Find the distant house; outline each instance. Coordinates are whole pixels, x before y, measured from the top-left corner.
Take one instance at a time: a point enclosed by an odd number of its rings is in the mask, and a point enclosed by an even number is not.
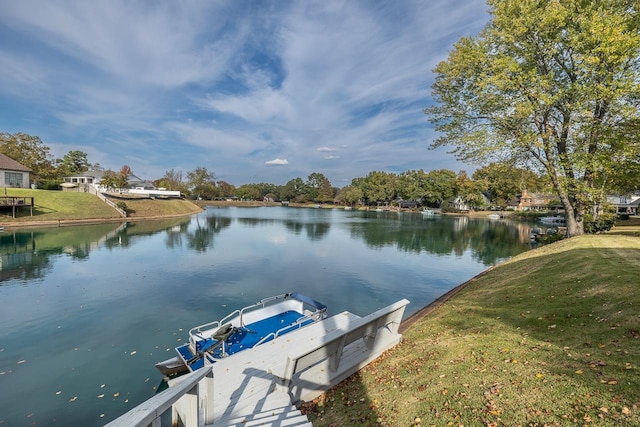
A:
[[[152,182],[147,180],[143,180],[136,176],[131,174],[127,177],[127,181],[130,189],[147,190],[155,190],[156,188]]]
[[[63,177],[64,182],[61,185],[63,191],[76,191],[85,192],[89,191],[88,188],[89,185],[98,185],[105,171],[87,171],[83,172],[80,172],[71,176]]]
[[[30,184],[30,175],[31,169],[23,165],[3,154],[0,154],[0,185],[4,187],[9,187],[28,188]]]
[[[63,191],[96,192],[107,192],[109,189],[100,184],[104,175],[104,171],[87,171],[70,176],[64,177],[64,181],[61,185]],[[168,191],[165,189],[159,189],[150,181],[141,179],[133,174],[127,176],[127,187],[113,190],[118,193],[122,193],[135,194],[148,197],[162,197],[177,198],[181,197],[180,191]],[[90,190],[91,185],[94,189]]]
[[[469,205],[467,204],[461,196],[456,196],[448,202],[448,207],[449,209],[461,212],[468,212],[470,209]]]
[[[81,172],[74,175],[68,177],[64,177],[64,182],[79,183],[94,184],[98,184],[104,175],[104,171],[84,171],[86,172]]]
[[[77,187],[81,188],[85,185],[93,184],[95,186],[99,186],[105,171],[85,171],[69,176],[63,178],[64,183],[73,184],[77,184]],[[131,174],[127,178],[128,184],[128,188],[135,189],[156,189],[150,181],[142,180],[135,175]],[[62,188],[71,188],[72,186],[62,184]],[[82,189],[78,190],[82,192]]]
[[[525,189],[521,194],[517,196],[515,200],[509,203],[509,207],[510,207],[517,211],[545,211],[549,210],[551,201],[553,200],[553,196],[549,194],[539,193],[530,193]]]
[[[627,214],[634,215],[638,214],[638,211],[640,203],[640,194],[630,194],[632,195],[607,196],[607,203],[611,205],[616,207],[616,213],[621,214]]]

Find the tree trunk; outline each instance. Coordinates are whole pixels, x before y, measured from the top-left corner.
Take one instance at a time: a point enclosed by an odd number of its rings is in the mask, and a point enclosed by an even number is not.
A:
[[[561,200],[565,210],[566,228],[566,237],[570,238],[584,234],[584,220],[585,212],[583,207],[579,205],[579,202],[572,202],[568,196],[564,194],[561,195]]]
[[[584,215],[579,216],[574,214],[573,210],[567,210],[566,217],[566,237],[570,238],[584,234]]]

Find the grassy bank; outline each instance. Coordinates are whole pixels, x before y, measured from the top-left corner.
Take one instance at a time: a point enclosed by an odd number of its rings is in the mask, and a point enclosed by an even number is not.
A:
[[[462,287],[458,293],[408,328],[400,345],[305,408],[314,426],[413,426],[469,426],[640,425],[640,302],[638,268],[640,264],[640,238],[623,235],[588,235],[566,240],[525,253],[489,271]]]
[[[28,207],[23,207],[17,210],[16,218],[12,218],[12,212],[10,208],[0,209],[0,226],[26,226],[38,224],[56,223],[62,221],[110,221],[123,219],[116,211],[94,195],[87,193],[68,192],[26,189],[7,189],[7,196],[26,197],[34,197],[33,217]],[[125,200],[130,219],[168,217],[172,216],[187,215],[200,211],[199,207],[188,201],[182,200],[158,200],[143,199],[139,200]]]

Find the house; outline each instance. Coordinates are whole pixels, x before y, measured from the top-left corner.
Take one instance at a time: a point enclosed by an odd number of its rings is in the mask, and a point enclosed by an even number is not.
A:
[[[0,185],[4,187],[9,187],[28,188],[30,185],[30,175],[31,169],[21,164],[7,156],[0,153]]]
[[[611,205],[616,207],[616,213],[621,214],[625,214],[634,215],[638,214],[638,211],[640,203],[640,194],[633,194],[629,195],[625,195],[615,196],[607,195],[607,203]]]
[[[509,203],[509,207],[517,211],[545,211],[549,210],[553,197],[552,195],[543,193],[530,193],[525,189],[521,194],[517,196],[515,200]]]
[[[101,181],[105,171],[85,171],[72,176],[64,177],[64,181],[61,185],[63,191],[98,192],[108,192],[107,188],[101,185]],[[180,198],[181,194],[180,191],[169,191],[163,188],[157,189],[151,181],[141,179],[133,174],[127,176],[127,187],[115,190],[118,193],[126,193],[149,197]],[[88,187],[94,187],[93,191]]]
[[[448,202],[448,205],[449,209],[461,212],[467,212],[471,209],[461,196],[457,196]]]
[[[80,172],[74,175],[62,178],[64,181],[61,185],[63,191],[76,191],[85,192],[89,191],[88,186],[92,184],[94,185],[98,185],[105,171],[86,171],[84,172]]]
[[[64,182],[74,183],[81,184],[98,184],[100,181],[105,171],[86,171],[84,172],[80,172],[74,175],[63,178]]]
[[[89,185],[99,186],[105,171],[85,171],[69,176],[63,178],[64,182],[61,186],[68,191],[89,191],[85,189]],[[142,180],[138,177],[132,174],[127,177],[128,183],[128,188],[145,189],[156,189],[151,182]]]

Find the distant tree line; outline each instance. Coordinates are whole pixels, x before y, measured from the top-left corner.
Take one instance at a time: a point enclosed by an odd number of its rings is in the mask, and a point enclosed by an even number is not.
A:
[[[483,208],[490,204],[503,207],[525,188],[531,192],[544,190],[549,187],[546,181],[531,171],[499,163],[493,163],[478,170],[470,177],[463,171],[457,172],[443,169],[426,172],[422,170],[411,170],[398,174],[374,170],[364,177],[353,178],[351,184],[341,188],[333,187],[328,178],[320,172],[313,172],[305,179],[299,177],[292,179],[284,185],[268,183],[248,183],[237,187],[222,180],[217,180],[214,172],[201,165],[185,174],[180,170],[168,169],[163,177],[152,182],[157,187],[178,191],[190,198],[206,200],[224,199],[289,201],[299,203],[339,203],[352,206],[360,203],[370,205],[391,204],[400,200],[417,202],[421,204],[440,207],[446,200],[459,195],[470,207]],[[118,171],[106,170],[98,163],[90,163],[87,153],[79,150],[71,150],[61,158],[55,160],[50,154],[50,149],[38,137],[20,133],[12,134],[0,133],[0,151],[32,170],[32,179],[41,188],[57,190],[65,177],[88,171],[102,171],[101,184],[108,188],[123,188],[127,186],[127,179],[134,172],[126,164]]]
[[[390,203],[400,199],[442,206],[451,196],[459,197],[473,208],[488,204],[502,206],[522,190],[552,192],[566,211],[567,237],[580,235],[605,212],[606,194],[623,194],[640,188],[640,10],[638,0],[612,0],[572,2],[488,0],[490,22],[475,36],[462,38],[454,45],[447,58],[436,66],[432,93],[435,104],[423,110],[439,135],[430,148],[450,147],[458,159],[483,166],[470,177],[465,172],[412,170],[397,174],[378,171],[353,179],[351,184],[338,190],[320,173],[313,172],[305,180],[296,177],[283,186],[268,184],[246,184],[236,188],[224,182],[215,182],[214,174],[201,167],[189,172],[183,181],[181,172],[169,171],[159,182],[197,198],[237,197],[243,199],[268,198],[303,202]],[[39,180],[55,179],[74,168],[98,167],[88,164],[83,152],[70,152],[62,159],[50,161],[47,148],[36,136],[1,134],[0,151],[31,168]]]

